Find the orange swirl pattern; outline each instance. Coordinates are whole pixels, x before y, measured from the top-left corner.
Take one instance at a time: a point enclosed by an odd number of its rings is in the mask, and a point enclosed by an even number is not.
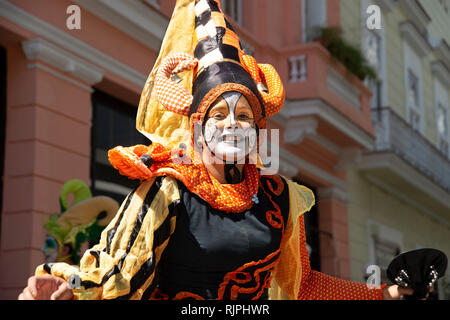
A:
[[[266,219],[271,226],[277,229],[282,228],[284,229],[284,220],[279,206],[272,198],[271,194],[268,193],[263,186],[261,189],[265,194],[276,210],[266,210]],[[284,184],[281,179],[278,175],[264,176],[267,179],[263,179],[267,185],[270,191],[277,196],[280,196],[284,189]],[[276,182],[276,188],[275,190],[271,181]],[[263,184],[262,180],[260,183]]]
[[[204,298],[199,295],[187,291],[184,291],[177,293],[173,299],[174,300],[192,299],[197,300],[205,300]]]
[[[253,295],[251,299],[256,301],[263,293],[265,288],[269,288],[273,270],[278,261],[280,253],[280,248],[263,259],[256,262],[254,261],[248,263],[231,272],[226,274],[222,283],[220,284],[218,294],[218,300],[223,300],[225,294],[229,292],[230,296],[229,299],[234,300],[239,299],[239,294]]]

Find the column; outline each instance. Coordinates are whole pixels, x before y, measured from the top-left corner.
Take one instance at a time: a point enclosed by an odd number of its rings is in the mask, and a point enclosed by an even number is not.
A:
[[[60,211],[58,200],[62,186],[67,180],[77,178],[89,184],[90,174],[90,156],[91,96],[92,90],[91,86],[102,80],[103,72],[75,55],[65,51],[42,38],[24,40],[21,45],[7,47],[8,63],[7,88],[7,115],[5,153],[5,167],[0,258],[0,299],[15,299],[25,285],[28,277],[33,274],[36,266],[44,262],[42,250],[46,233],[42,225],[49,215]]]
[[[320,251],[321,271],[327,274],[338,277],[343,279],[350,280],[350,261],[347,207],[348,195],[343,191],[335,187],[318,189],[317,199],[317,203],[319,215],[320,245]]]

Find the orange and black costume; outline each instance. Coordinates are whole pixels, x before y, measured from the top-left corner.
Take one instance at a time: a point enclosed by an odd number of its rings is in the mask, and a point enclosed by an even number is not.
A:
[[[73,294],[79,299],[382,299],[381,289],[368,289],[365,284],[342,280],[311,270],[307,253],[303,216],[314,204],[314,195],[310,190],[279,175],[263,176],[257,164],[246,163],[244,167],[244,180],[235,184],[220,184],[206,169],[194,147],[193,135],[197,127],[201,127],[209,106],[224,92],[237,91],[246,97],[252,108],[258,130],[264,128],[267,118],[279,111],[283,105],[285,93],[279,77],[273,66],[257,64],[254,58],[243,54],[236,34],[222,12],[218,0],[178,0],[161,49],[160,55],[142,93],[137,119],[137,128],[154,142],[149,146],[117,147],[109,151],[110,162],[122,174],[143,182],[127,196],[114,219],[103,232],[100,243],[84,254],[79,268],[60,263],[38,267],[36,274],[50,273],[67,279],[76,274],[81,281]],[[182,135],[173,133],[182,128]]]

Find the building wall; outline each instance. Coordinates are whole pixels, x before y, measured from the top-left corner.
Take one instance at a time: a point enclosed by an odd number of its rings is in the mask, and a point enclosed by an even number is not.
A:
[[[401,200],[393,194],[381,189],[363,177],[354,166],[349,170],[347,175],[351,197],[348,206],[351,272],[351,278],[355,281],[364,281],[365,269],[366,265],[370,263],[369,248],[369,239],[368,220],[373,220],[389,228],[399,231],[403,235],[402,248],[404,251],[416,249],[420,247],[428,247],[437,248],[450,256],[450,227],[440,223],[431,217],[413,207],[408,203]]]
[[[344,38],[356,47],[361,47],[361,5],[359,1],[351,0],[341,0],[341,9],[340,7],[341,15],[341,23],[340,28],[342,29]]]
[[[387,79],[387,100],[386,105],[393,109],[398,115],[407,120],[406,103],[406,96],[404,66],[405,63],[403,47],[404,39],[401,34],[399,24],[408,19],[401,7],[396,6],[388,13],[383,13],[385,38]],[[435,53],[433,52],[421,59],[422,79],[423,86],[422,90],[424,117],[424,128],[423,135],[433,144],[437,147],[437,134],[434,86],[434,77],[431,67],[431,62],[439,59]],[[358,48],[362,48],[362,34],[361,29],[365,24],[361,17],[364,10],[361,6],[361,2],[352,0],[342,0],[341,3],[342,20],[341,27],[343,31],[344,38]],[[446,39],[448,44],[450,36],[450,23],[449,14],[444,11],[442,5],[437,1],[419,1],[427,12],[429,16],[433,17],[427,29],[431,37]]]
[[[397,231],[401,236],[402,250],[410,250],[422,247],[431,247],[439,249],[450,255],[450,229],[449,225],[436,220],[406,201],[402,200],[395,192],[389,192],[368,180],[358,169],[356,165],[350,168],[347,174],[350,198],[348,207],[351,277],[353,281],[364,281],[366,265],[371,263],[370,230],[369,221],[375,221],[386,227]],[[401,7],[397,5],[393,7],[392,11],[383,14],[383,24],[385,39],[387,98],[383,106],[387,106],[407,121],[405,75],[404,39],[400,31],[399,24],[410,18],[406,16]],[[420,65],[422,72],[422,84],[424,127],[423,136],[438,149],[434,76],[431,67],[431,62],[439,58],[432,52],[420,60]],[[364,1],[341,0],[342,26],[345,38],[356,46],[361,47],[362,36],[360,27],[364,10],[361,5]],[[429,34],[434,37],[449,39],[450,35],[450,19],[438,1],[420,1],[426,11],[432,20],[428,28]]]

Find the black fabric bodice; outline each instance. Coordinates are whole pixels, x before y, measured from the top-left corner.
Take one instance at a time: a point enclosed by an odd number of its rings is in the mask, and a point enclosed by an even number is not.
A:
[[[244,299],[267,299],[267,289],[270,283],[271,273],[280,255],[280,243],[289,212],[289,193],[287,183],[281,178],[261,177],[258,193],[258,203],[254,203],[251,209],[240,213],[228,213],[214,209],[204,200],[191,192],[179,181],[180,202],[172,209],[177,211],[176,226],[157,268],[158,289],[165,298]]]

